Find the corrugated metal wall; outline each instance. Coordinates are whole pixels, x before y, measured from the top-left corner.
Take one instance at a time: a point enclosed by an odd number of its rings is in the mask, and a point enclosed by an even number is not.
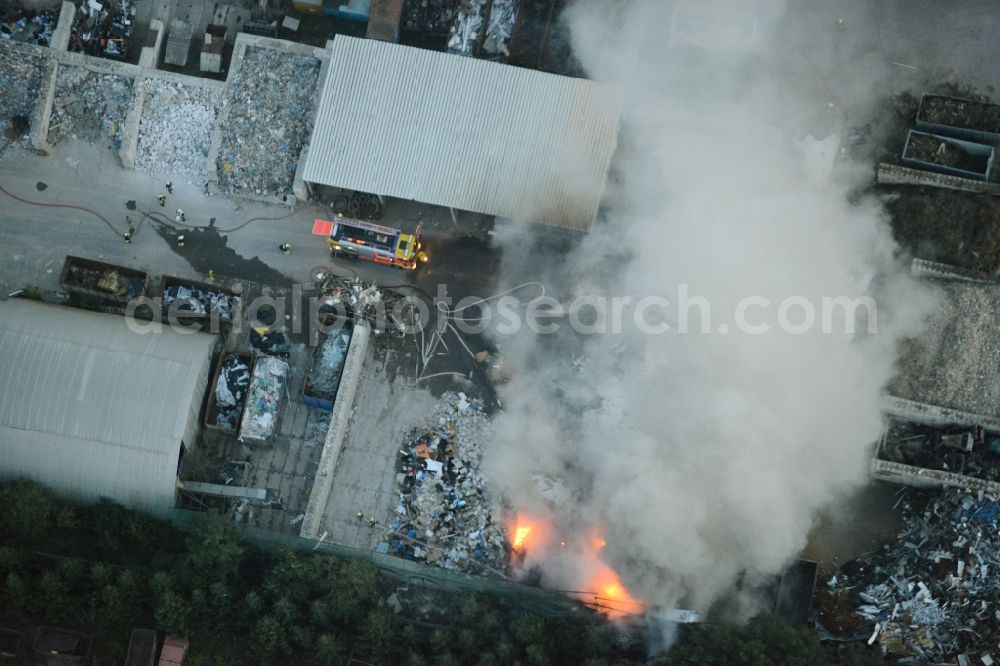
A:
[[[589,229],[596,215],[610,162],[616,146],[621,103],[614,90],[593,82],[388,43],[338,36],[335,40],[303,178],[307,181],[504,217],[585,230]]]

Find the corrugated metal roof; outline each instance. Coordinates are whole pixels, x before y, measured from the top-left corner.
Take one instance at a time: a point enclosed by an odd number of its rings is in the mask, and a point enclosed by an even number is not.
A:
[[[598,83],[378,41],[340,36],[333,41],[331,56],[304,173],[306,181],[504,217],[588,230],[596,216],[609,166],[616,145],[621,103],[614,91]]]
[[[191,411],[198,413],[215,339],[207,334],[182,335],[171,331],[142,335],[130,331],[124,318],[15,299],[0,303],[0,478],[26,477],[41,481],[66,494],[86,500],[106,496],[133,507],[159,512],[172,508],[180,442],[190,430]]]

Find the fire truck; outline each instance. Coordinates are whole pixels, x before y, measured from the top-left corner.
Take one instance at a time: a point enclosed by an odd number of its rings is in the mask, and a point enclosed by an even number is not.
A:
[[[394,266],[404,269],[411,270],[428,260],[427,254],[423,249],[422,235],[423,227],[422,222],[413,234],[404,233],[399,229],[384,226],[349,218],[338,217],[335,221],[315,220],[314,233],[319,230],[329,234],[328,241],[332,257],[363,258],[381,264]]]

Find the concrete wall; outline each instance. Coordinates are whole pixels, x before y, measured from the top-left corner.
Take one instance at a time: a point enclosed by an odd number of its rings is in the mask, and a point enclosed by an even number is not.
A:
[[[72,2],[64,1],[61,7],[58,23],[53,35],[50,46],[53,50],[60,51],[67,51],[71,35],[72,26],[76,11],[76,7]]]
[[[330,495],[333,479],[353,409],[356,392],[360,380],[371,331],[367,324],[363,322],[355,326],[345,361],[341,379],[335,399],[329,427],[322,454],[313,483],[300,533],[303,537],[316,539],[322,536],[319,532],[323,523],[323,518]]]

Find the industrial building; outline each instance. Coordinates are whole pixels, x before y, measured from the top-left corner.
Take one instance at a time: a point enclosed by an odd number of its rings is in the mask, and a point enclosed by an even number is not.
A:
[[[384,42],[340,36],[333,40],[313,133],[302,175],[304,182],[417,201],[460,210],[581,230],[588,231],[595,220],[617,139],[621,103],[614,91],[598,83]]]
[[[163,516],[174,507],[178,468],[186,448],[194,445],[199,431],[199,415],[209,376],[211,357],[218,338],[204,333],[183,334],[167,330],[142,335],[130,329],[126,318],[18,299],[0,302],[0,481],[22,477],[40,481],[66,496],[83,502],[108,497],[128,506]]]

